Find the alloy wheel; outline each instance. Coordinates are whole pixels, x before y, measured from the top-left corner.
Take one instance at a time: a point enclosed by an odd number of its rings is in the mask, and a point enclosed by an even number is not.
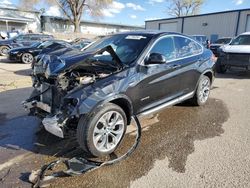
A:
[[[34,59],[32,55],[28,53],[24,53],[22,56],[22,62],[26,64],[28,64],[32,63]]]
[[[119,143],[124,133],[125,129],[125,124],[124,120],[122,116],[119,112],[115,111],[109,111],[102,115],[101,117],[96,124],[94,129],[93,136],[94,145],[98,151],[103,152],[108,152],[114,149]]]
[[[210,80],[208,79],[204,79],[203,81],[202,79],[200,91],[198,96],[199,96],[200,101],[203,103],[205,103],[207,100],[209,96],[210,90]]]

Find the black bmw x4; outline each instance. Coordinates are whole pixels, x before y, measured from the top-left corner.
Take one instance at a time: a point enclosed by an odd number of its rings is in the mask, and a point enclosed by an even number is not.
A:
[[[46,55],[42,57],[39,61],[35,63],[32,77],[34,90],[30,98],[24,102],[24,106],[30,110],[34,114],[42,118],[42,122],[46,130],[55,135],[63,138],[69,129],[75,129],[78,141],[81,147],[87,152],[95,156],[100,156],[112,153],[118,146],[126,132],[126,128],[130,123],[132,115],[148,115],[169,106],[189,100],[195,105],[204,105],[208,99],[212,82],[214,78],[214,63],[212,57],[212,52],[191,38],[177,33],[171,33],[156,31],[137,31],[135,32],[120,33],[105,37],[95,42],[84,51],[80,52],[73,52],[71,51],[60,56]]]

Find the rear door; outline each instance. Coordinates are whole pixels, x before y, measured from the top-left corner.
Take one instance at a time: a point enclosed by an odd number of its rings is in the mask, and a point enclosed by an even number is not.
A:
[[[184,94],[190,93],[190,92],[194,91],[197,83],[200,76],[200,74],[197,70],[199,66],[202,62],[203,61],[202,57],[203,47],[195,41],[184,36],[175,36],[174,38],[176,49],[176,56],[180,70],[179,74],[180,84],[180,92]]]

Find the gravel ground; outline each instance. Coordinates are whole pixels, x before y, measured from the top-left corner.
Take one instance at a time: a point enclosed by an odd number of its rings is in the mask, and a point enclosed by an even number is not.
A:
[[[112,166],[104,167],[81,176],[58,179],[52,183],[50,187],[250,187],[250,115],[250,87],[250,73],[245,73],[241,71],[232,71],[224,75],[217,75],[208,105],[201,107],[193,107],[186,104],[181,104],[165,110],[156,115],[141,119],[143,126],[142,141],[135,153],[126,160]],[[8,62],[1,57],[0,65],[0,187],[31,187],[27,182],[28,173],[33,169],[37,169],[43,164],[60,157],[84,156],[81,150],[77,149],[72,152],[67,153],[65,148],[71,148],[77,146],[74,140],[62,140],[42,131],[36,133],[40,121],[33,117],[29,117],[20,104],[31,92],[31,82],[29,77],[30,67],[26,65]],[[129,132],[116,154],[119,155],[127,149],[133,142],[134,134]],[[39,142],[39,147],[33,144]]]

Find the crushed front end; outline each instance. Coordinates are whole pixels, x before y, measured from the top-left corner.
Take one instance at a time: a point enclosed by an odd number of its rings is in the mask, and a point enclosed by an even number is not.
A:
[[[100,62],[90,58],[88,58],[96,54],[89,54],[79,60],[75,60],[71,62],[67,62],[59,57],[46,55],[33,65],[32,80],[34,89],[31,95],[27,100],[23,102],[23,106],[30,111],[30,114],[40,117],[45,128],[49,132],[59,137],[63,138],[66,130],[70,128],[76,128],[80,113],[72,115],[72,112],[76,112],[77,107],[87,95],[84,91],[84,88],[92,84],[98,80],[108,76],[119,69],[112,67],[109,70],[107,64],[104,68],[99,66]],[[95,62],[99,65],[94,66]]]

